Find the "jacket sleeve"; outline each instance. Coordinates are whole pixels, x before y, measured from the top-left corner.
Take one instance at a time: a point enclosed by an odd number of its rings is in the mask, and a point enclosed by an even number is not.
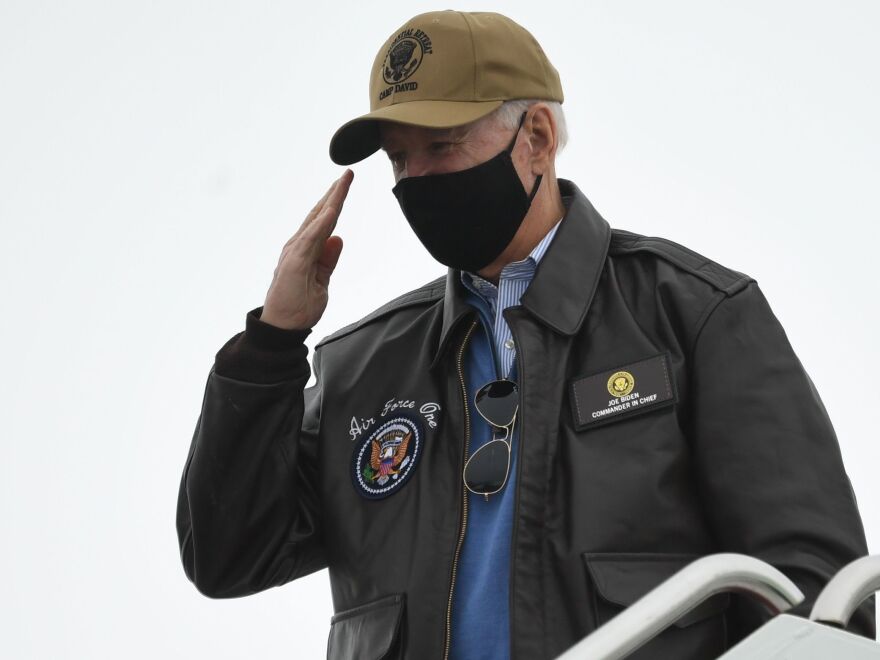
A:
[[[690,419],[697,475],[707,517],[721,550],[746,554],[768,562],[789,577],[806,594],[806,601],[790,613],[807,616],[819,592],[837,571],[852,560],[867,554],[866,539],[853,490],[845,471],[835,431],[815,387],[792,348],[785,333],[755,281],[730,297],[723,297],[705,321],[694,346],[691,365],[692,410]],[[746,597],[738,597],[730,615],[731,639],[737,641],[763,623],[770,615]],[[849,631],[873,638],[875,634],[874,598],[863,604],[850,620]]]
[[[184,572],[202,594],[216,599],[247,596],[327,567],[321,541],[320,510],[317,489],[317,462],[321,382],[305,389],[310,373],[304,341],[310,331],[284,330],[261,321],[262,306],[248,312],[245,331],[232,337],[218,352],[207,379],[200,412],[181,479],[177,507],[177,532]],[[314,360],[317,379],[321,379],[317,352]]]

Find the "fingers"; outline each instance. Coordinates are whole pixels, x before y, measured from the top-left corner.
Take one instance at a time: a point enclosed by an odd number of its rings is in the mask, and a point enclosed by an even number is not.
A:
[[[347,170],[338,181],[338,185],[332,190],[321,211],[316,218],[316,224],[320,218],[324,238],[329,237],[335,227],[337,221],[350,187],[353,177],[353,171]]]
[[[304,230],[313,220],[316,215],[320,212],[329,196],[339,183],[339,179],[336,179],[331,185],[322,197],[306,216],[305,218],[296,231],[285,244],[282,249],[282,250],[290,245]]]
[[[339,179],[334,181],[322,197],[309,212],[306,217],[297,230],[285,244],[282,250],[290,245],[314,220],[321,212],[324,208],[332,194],[339,188],[339,184],[347,178],[349,186],[354,173],[348,168]]]
[[[331,186],[320,201],[311,211],[307,219],[310,222],[329,206],[341,206],[341,202],[346,196],[353,177],[353,171],[347,168],[343,173]]]
[[[338,262],[342,250],[343,244],[341,237],[337,236],[330,236],[324,243],[317,263],[316,276],[319,283],[326,288],[329,284],[329,280]]]
[[[351,169],[347,169],[337,181],[337,185],[330,191],[327,199],[321,211],[322,212],[328,208],[334,208],[341,209],[342,204],[347,195],[351,183],[353,179],[353,173]]]
[[[324,204],[329,196],[337,186],[341,178],[334,181],[316,205],[312,208],[306,218],[311,218],[315,216],[322,209]]]
[[[316,259],[323,243],[331,234],[335,227],[345,199],[348,193],[353,177],[352,170],[347,170],[338,181],[338,185],[331,191],[321,210],[303,231],[302,238],[314,251]]]

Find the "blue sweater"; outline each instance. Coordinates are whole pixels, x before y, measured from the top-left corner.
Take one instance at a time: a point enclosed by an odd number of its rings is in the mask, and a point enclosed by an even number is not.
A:
[[[488,498],[468,492],[468,520],[464,543],[461,550],[453,595],[450,659],[455,660],[507,660],[510,656],[509,603],[510,550],[515,497],[519,428],[518,421],[511,436],[512,452],[510,472],[503,490]],[[558,227],[558,222],[525,260],[506,265],[501,273],[498,287],[474,274],[462,273],[462,281],[468,291],[468,302],[480,312],[481,328],[472,334],[466,354],[465,377],[469,401],[471,428],[469,455],[492,438],[491,426],[479,415],[474,405],[474,395],[485,383],[504,377],[516,380],[515,346],[509,329],[501,313],[506,307],[518,304]]]

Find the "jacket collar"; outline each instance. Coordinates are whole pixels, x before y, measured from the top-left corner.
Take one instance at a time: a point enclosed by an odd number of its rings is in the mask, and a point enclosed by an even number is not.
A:
[[[566,210],[566,214],[538,267],[531,283],[521,298],[521,305],[538,319],[560,334],[573,335],[580,329],[591,303],[603,269],[611,237],[611,228],[574,183],[565,179],[557,179]],[[462,319],[474,311],[466,301],[466,293],[458,270],[449,268],[447,273],[440,338],[431,368],[435,367],[447,349],[452,332]]]

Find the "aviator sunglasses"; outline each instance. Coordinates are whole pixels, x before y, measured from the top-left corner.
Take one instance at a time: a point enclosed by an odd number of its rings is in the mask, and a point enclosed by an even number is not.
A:
[[[493,427],[493,434],[503,431],[503,437],[496,437],[476,450],[466,462],[463,473],[464,482],[467,489],[476,494],[485,496],[488,501],[489,495],[499,492],[504,486],[508,477],[511,455],[511,438],[518,408],[518,387],[514,381],[502,379],[488,383],[479,389],[475,396],[475,406],[480,415]]]

